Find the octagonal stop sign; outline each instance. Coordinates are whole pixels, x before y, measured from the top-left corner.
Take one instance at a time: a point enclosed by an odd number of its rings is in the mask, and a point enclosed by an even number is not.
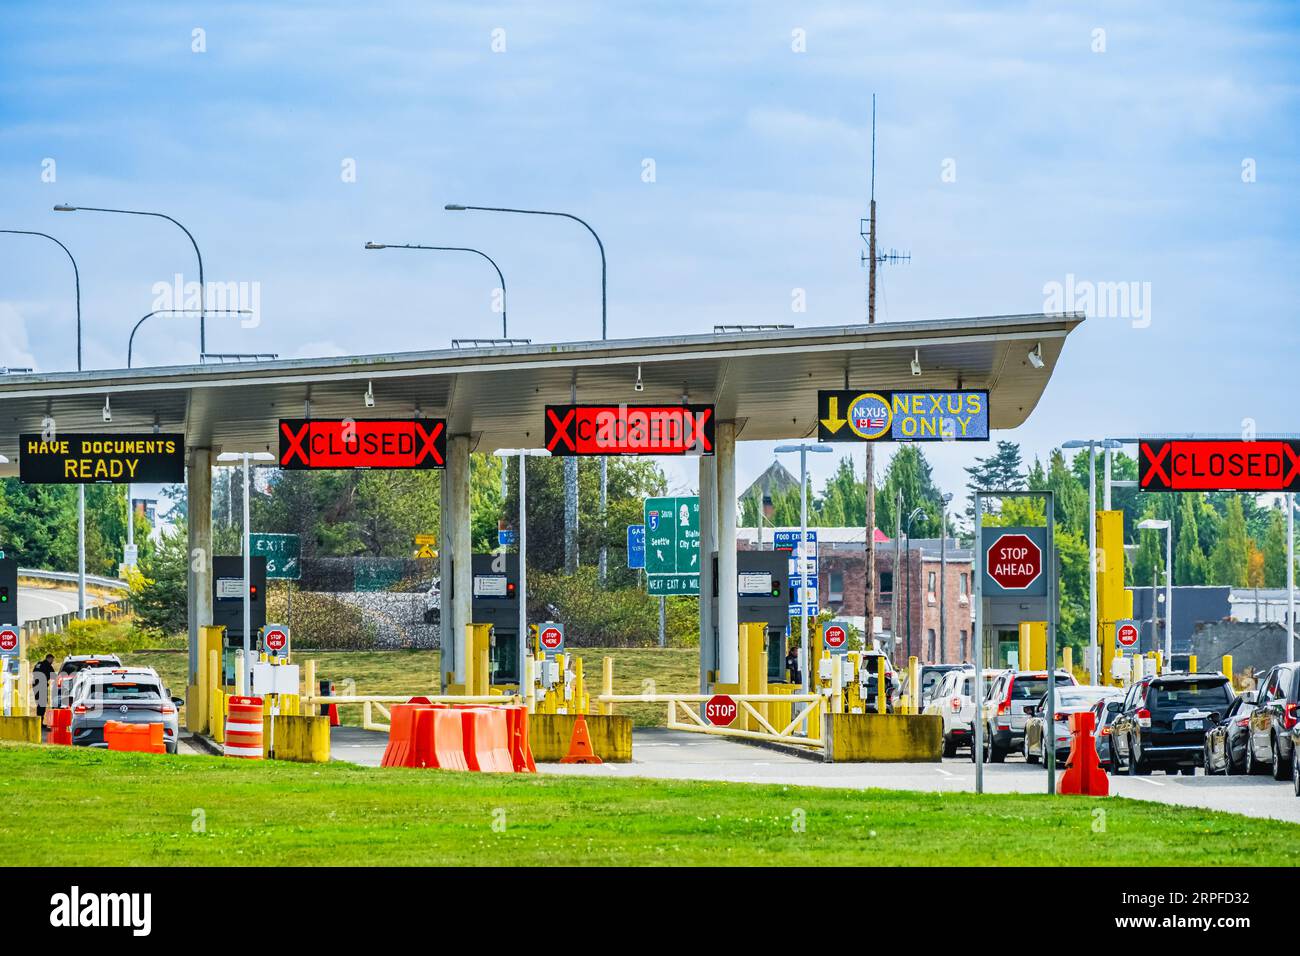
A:
[[[547,622],[539,626],[538,641],[542,650],[549,653],[556,653],[562,650],[564,646],[564,636],[563,625],[557,623]]]
[[[6,626],[0,629],[0,654],[10,655],[16,652],[19,644],[19,635],[16,628],[10,626]]]
[[[267,652],[273,657],[279,658],[288,656],[289,633],[287,627],[276,624],[267,624],[263,632],[263,644]]]
[[[832,653],[842,653],[847,651],[848,636],[847,630],[842,624],[833,621],[827,624],[823,632],[823,642],[826,649]]]
[[[730,696],[723,694],[716,694],[706,702],[704,712],[705,719],[714,726],[727,727],[735,720],[738,712],[737,704]]]
[[[1136,646],[1139,640],[1140,632],[1136,622],[1132,620],[1122,620],[1116,622],[1116,642],[1119,647],[1126,649]]]
[[[1009,532],[996,536],[986,553],[986,570],[988,577],[1002,589],[1012,591],[1023,591],[1029,589],[1041,576],[1043,568],[1043,549],[1028,534],[1021,532]]]

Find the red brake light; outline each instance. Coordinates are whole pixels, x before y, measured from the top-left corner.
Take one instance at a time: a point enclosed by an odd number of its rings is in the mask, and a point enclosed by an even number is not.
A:
[[[76,705],[73,709],[74,714],[84,714],[88,711],[85,705]]]
[[[997,715],[1004,715],[1008,713],[1011,705],[1011,701],[1015,678],[1013,677],[1009,679],[1007,686],[1006,698],[997,706]]]
[[[1283,719],[1284,728],[1288,730],[1296,726],[1297,721],[1297,703],[1288,703],[1285,708]]]
[[[952,697],[950,703],[950,707],[953,712],[959,712],[961,708],[961,697]]]
[[[1058,721],[1067,722],[1070,715],[1066,713],[1056,713],[1054,718]]]
[[[175,713],[175,708],[169,704],[165,704],[160,707],[160,713],[165,714],[171,714]]]

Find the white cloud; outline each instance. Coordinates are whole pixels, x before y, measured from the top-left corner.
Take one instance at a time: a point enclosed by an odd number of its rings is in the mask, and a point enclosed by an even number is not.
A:
[[[36,362],[30,347],[26,323],[18,309],[11,302],[0,302],[0,366],[12,368],[36,368]]]

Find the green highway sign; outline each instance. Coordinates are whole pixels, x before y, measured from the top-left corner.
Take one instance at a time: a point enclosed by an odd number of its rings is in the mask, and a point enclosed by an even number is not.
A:
[[[266,557],[266,575],[268,579],[300,580],[301,576],[301,549],[299,536],[294,534],[253,533],[250,536],[251,544],[250,555]]]
[[[643,510],[645,533],[645,566],[649,594],[657,596],[668,595],[698,595],[700,588],[700,534],[699,497],[646,498]]]

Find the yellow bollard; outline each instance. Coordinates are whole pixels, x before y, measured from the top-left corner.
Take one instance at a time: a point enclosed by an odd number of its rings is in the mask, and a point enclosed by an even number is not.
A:
[[[877,685],[877,714],[883,714],[887,713],[888,702],[887,699],[885,670],[883,658],[878,658]]]
[[[521,682],[520,693],[525,709],[528,713],[534,713],[536,700],[535,689],[534,662],[533,657],[529,654],[524,657],[524,669]]]
[[[1230,686],[1233,680],[1233,660],[1232,655],[1222,655],[1221,665],[1221,669],[1229,681]]]
[[[1144,657],[1140,654],[1135,654],[1131,660],[1131,666],[1130,683],[1135,683],[1141,679],[1144,671],[1143,664]]]
[[[13,690],[14,715],[19,716],[31,716],[34,710],[29,704],[32,689],[31,666],[30,662],[24,658],[19,658],[18,665],[17,684]]]
[[[1189,673],[1197,673],[1197,657],[1194,653],[1189,656],[1189,662],[1188,667]]]
[[[840,659],[832,657],[833,665],[831,687],[831,713],[840,714],[844,713],[843,704],[842,669]]]
[[[1154,654],[1154,658],[1156,662],[1156,674],[1160,675],[1164,673],[1163,660],[1163,653],[1157,650]]]
[[[908,668],[910,696],[908,713],[919,713],[921,695],[919,658],[914,655],[909,657]]]
[[[613,658],[609,656],[605,656],[602,661],[602,695],[608,696],[612,696],[613,692]],[[605,715],[612,715],[614,711],[614,705],[611,703],[604,703],[602,711]]]
[[[1067,645],[1062,648],[1062,666],[1066,673],[1073,675],[1073,662],[1072,647]]]
[[[585,696],[585,691],[583,675],[583,660],[580,658],[575,658],[574,663],[575,671],[574,694],[574,713],[587,713],[587,704]]]

